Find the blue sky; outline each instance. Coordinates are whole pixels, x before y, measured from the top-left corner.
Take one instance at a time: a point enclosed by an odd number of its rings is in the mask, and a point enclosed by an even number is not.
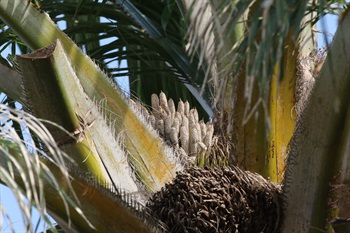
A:
[[[336,31],[338,23],[338,17],[334,15],[326,15],[324,19],[320,20],[322,21],[318,23],[317,27],[319,31],[324,32],[323,34],[319,33],[318,38],[318,44],[319,48],[325,47],[326,45],[326,40],[330,43]]]
[[[0,188],[0,206],[2,205],[9,215],[12,221],[16,233],[25,232],[23,228],[22,219],[18,208],[17,203],[10,190],[6,187],[1,185]],[[324,21],[324,23],[318,23],[318,30],[326,32],[326,34],[319,34],[319,38],[318,42],[320,47],[326,46],[325,38],[327,38],[330,43],[335,32],[337,25],[337,16],[328,15]],[[0,233],[12,232],[10,226],[9,228],[8,222],[2,222],[0,218]],[[121,85],[128,89],[127,79],[123,79],[119,81]],[[34,213],[33,218],[33,222],[35,225],[38,220],[38,215]],[[43,226],[39,227],[39,232],[43,231]],[[3,53],[3,55],[10,52],[5,50]],[[60,24],[61,28],[65,28],[65,25],[61,25]],[[2,97],[0,95],[0,100]]]

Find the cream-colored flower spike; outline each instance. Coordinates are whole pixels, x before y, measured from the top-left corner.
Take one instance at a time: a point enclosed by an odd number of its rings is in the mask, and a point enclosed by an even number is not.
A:
[[[159,96],[152,94],[151,99],[152,109],[147,117],[154,129],[156,129],[160,135],[168,144],[172,146],[180,158],[186,160],[194,161],[195,157],[199,154],[203,155],[212,145],[212,141],[214,130],[212,123],[205,124],[203,120],[199,121],[198,113],[196,109],[191,109],[188,101],[183,102],[182,100],[179,101],[176,110],[174,102],[172,99],[167,100],[166,96],[162,91]]]
[[[177,112],[181,114],[180,115],[184,114],[184,104],[182,100],[180,100],[178,104],[178,107]],[[153,95],[155,95],[154,93]],[[153,108],[153,105],[152,106]]]
[[[201,138],[204,139],[207,132],[207,127],[203,120],[202,119],[199,123],[201,132]]]
[[[207,123],[206,126],[206,134],[203,140],[203,142],[209,149],[212,145],[213,141],[214,128],[213,124],[209,123]]]
[[[185,116],[188,116],[189,114],[190,106],[188,101],[187,100],[184,104],[184,112]]]
[[[183,126],[180,129],[180,140],[181,146],[186,153],[188,156],[190,152],[189,147],[189,131],[187,127]]]
[[[173,123],[173,119],[171,115],[165,115],[164,118],[164,133],[166,137],[169,137],[170,135],[171,130]]]
[[[180,119],[176,117],[175,116],[174,121],[172,127],[174,130],[174,131],[178,137],[180,131],[180,127],[181,117]]]
[[[158,112],[160,111],[159,100],[158,96],[156,94],[152,94],[151,98],[152,110],[152,115],[157,115],[157,111]],[[157,116],[156,118],[158,118]]]
[[[168,104],[169,110],[172,118],[176,117],[175,116],[176,111],[174,101],[171,99],[169,99]]]
[[[162,112],[166,114],[167,116],[170,112],[166,96],[162,91],[159,96],[159,102]]]
[[[164,135],[164,123],[163,119],[159,119],[157,122],[156,128],[160,134],[160,135]]]

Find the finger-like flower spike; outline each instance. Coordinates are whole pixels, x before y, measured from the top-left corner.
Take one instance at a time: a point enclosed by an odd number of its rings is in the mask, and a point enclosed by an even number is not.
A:
[[[164,135],[164,121],[161,119],[157,121],[157,126],[156,124],[158,132],[162,135]]]
[[[190,113],[188,117],[189,123],[189,127],[192,128],[190,127],[195,127],[195,123],[196,124],[194,116],[191,114]]]
[[[201,134],[201,130],[200,125],[197,121],[195,124],[195,129],[197,130],[198,136],[198,140],[201,141],[202,141],[202,137],[203,139],[205,135],[202,136]]]
[[[164,119],[168,116],[168,112],[161,106],[160,107],[160,118],[163,119]]]
[[[198,142],[198,149],[197,147],[198,151],[198,154],[202,155],[203,154],[207,151],[208,148],[207,147],[203,142]]]
[[[178,118],[177,117],[175,118],[174,119],[172,127],[175,128],[177,136],[179,134],[180,126],[180,122]]]
[[[189,128],[189,122],[188,118],[184,115],[182,115],[182,122],[181,126],[187,126],[185,127]]]
[[[175,118],[178,119],[180,125],[182,125],[182,116],[180,112],[179,114],[178,110],[175,114]]]
[[[189,156],[196,156],[197,154],[197,148],[199,140],[199,138],[197,130],[194,126],[193,128],[190,128],[190,137],[189,141],[190,145],[189,144],[190,148],[190,152]]]
[[[162,91],[158,97],[155,93],[151,96],[152,104],[152,112],[144,114],[152,126],[157,130],[164,141],[174,148],[176,155],[181,149],[182,153],[187,155],[184,164],[190,163],[196,160],[196,156],[204,156],[203,158],[207,157],[212,145],[216,142],[213,142],[214,127],[212,123],[205,124],[203,120],[199,121],[199,117],[196,109],[191,109],[188,101],[184,102],[181,100],[179,101],[176,110],[174,101],[171,99],[167,100],[165,95]]]
[[[206,124],[207,131],[207,135],[208,133],[212,135],[211,136],[213,135],[214,131],[214,125],[212,123],[208,122]]]
[[[159,99],[157,95],[156,94],[152,94],[151,99],[152,110],[152,114],[154,115],[157,120],[161,119],[160,118],[159,114],[160,110]]]
[[[171,129],[173,121],[172,123],[172,119],[170,115],[168,117],[167,115],[164,119],[164,132],[166,136],[169,136],[170,134]]]
[[[198,112],[195,108],[190,110],[191,113],[194,117],[195,122],[198,122],[199,120]]]
[[[202,119],[199,123],[201,132],[201,137],[203,140],[207,132],[207,127],[203,120]]]
[[[184,126],[183,125],[180,129],[180,138],[181,146],[188,155],[189,153],[189,134],[188,127]]]
[[[185,110],[184,112],[185,107],[183,102],[180,98],[180,102],[179,100],[178,105],[177,112],[179,112],[180,114],[184,114]]]
[[[202,142],[199,142],[198,145],[201,149],[206,150],[208,149],[206,145]]]
[[[184,112],[185,116],[189,117],[187,116],[189,116],[190,106],[188,101],[187,100],[184,104]]]
[[[159,96],[159,103],[162,109],[165,110],[165,111],[168,115],[170,113],[167,100],[166,96],[162,91]]]
[[[211,123],[207,123],[207,132],[203,140],[204,144],[209,148],[210,148],[212,144],[212,140],[214,131],[214,128],[212,124]]]
[[[171,99],[169,99],[168,104],[169,110],[172,117],[173,119],[175,116],[176,111],[174,101]]]
[[[156,94],[152,94],[151,97],[151,102],[152,108],[158,110],[160,105],[159,104],[159,99],[157,95]]]
[[[173,126],[170,130],[169,137],[170,141],[174,146],[175,144],[177,148],[178,146],[178,132],[176,128],[174,127]]]

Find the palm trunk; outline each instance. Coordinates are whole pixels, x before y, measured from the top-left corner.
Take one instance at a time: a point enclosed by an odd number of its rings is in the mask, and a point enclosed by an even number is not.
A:
[[[350,17],[348,14],[340,25],[320,74],[315,85],[309,101],[297,125],[295,133],[291,142],[287,168],[284,181],[285,209],[286,218],[284,224],[284,228],[283,232],[318,232],[327,226],[327,216],[329,207],[327,205],[328,197],[330,190],[330,184],[339,171],[339,161],[343,161],[344,155],[339,148],[343,146],[339,140],[339,135],[342,135],[346,126],[350,85],[349,78],[349,69],[350,55],[344,48],[350,45],[350,33],[347,29],[350,24]]]

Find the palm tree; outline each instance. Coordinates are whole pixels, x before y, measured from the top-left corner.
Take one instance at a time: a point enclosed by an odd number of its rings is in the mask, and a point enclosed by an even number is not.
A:
[[[345,194],[349,189],[349,162],[347,150],[348,133],[347,128],[347,81],[349,57],[344,49],[350,41],[350,36],[346,28],[350,22],[344,3],[305,1],[202,1],[143,1],[139,0],[109,1],[40,1],[10,0],[0,2],[0,17],[4,22],[1,36],[2,44],[17,43],[22,52],[35,51],[31,54],[19,56],[11,61],[23,78],[24,94],[19,91],[19,76],[3,58],[2,67],[14,83],[1,81],[0,89],[8,95],[8,106],[14,100],[21,102],[30,114],[19,112],[2,104],[2,130],[0,135],[1,181],[15,191],[20,201],[20,194],[26,194],[30,204],[36,205],[44,219],[47,210],[66,231],[141,232],[163,231],[161,225],[137,204],[144,202],[145,195],[159,190],[187,165],[178,148],[171,148],[165,141],[172,141],[171,135],[180,135],[180,146],[188,155],[197,154],[197,164],[229,163],[260,174],[274,182],[282,183],[283,232],[316,232],[326,229],[330,231],[329,218],[349,218],[349,204]],[[207,125],[206,132],[214,123],[216,143],[200,141],[193,126],[173,134],[166,131],[166,123],[175,113],[172,106],[179,102],[178,113],[182,102],[182,98],[198,110],[186,115],[190,122],[200,124],[199,119],[212,120]],[[336,36],[326,58],[316,51],[313,35],[313,24],[325,14],[337,12],[343,16]],[[131,96],[137,98],[136,103],[128,100],[113,84],[114,80],[123,75],[129,76]],[[23,145],[24,137],[19,124],[25,120],[33,139]],[[50,20],[66,22],[66,31],[75,44]],[[176,103],[164,101],[164,96],[150,98],[152,94],[164,91]],[[196,147],[203,144],[204,151],[186,148],[184,137]],[[153,110],[144,110],[140,103],[153,106]],[[110,38],[109,43],[101,46],[99,40]],[[107,66],[110,61],[119,61],[117,67]],[[21,201],[27,221],[30,214]],[[337,202],[327,206],[331,195]],[[152,117],[156,120],[156,129],[151,127]],[[98,68],[82,51],[95,60]],[[121,61],[127,61],[127,67],[120,66]],[[28,230],[33,231],[33,227],[28,223]],[[109,216],[121,216],[112,220]],[[209,159],[216,154],[218,159]],[[336,230],[339,221],[334,224]]]

